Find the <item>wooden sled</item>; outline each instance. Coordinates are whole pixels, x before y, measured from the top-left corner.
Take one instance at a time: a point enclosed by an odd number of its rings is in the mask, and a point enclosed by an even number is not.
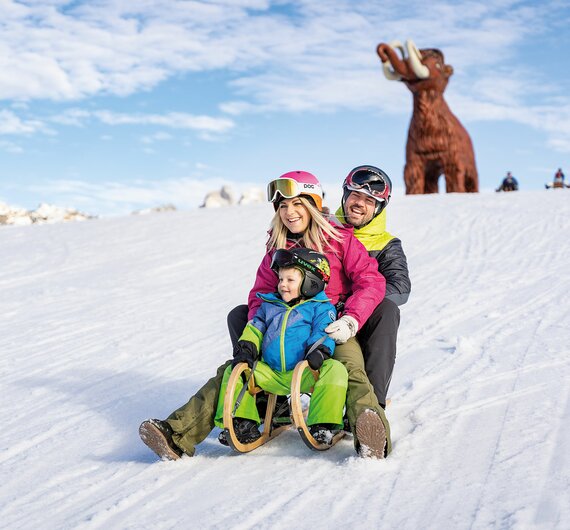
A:
[[[545,184],[545,188],[548,189],[559,189],[570,188],[570,184],[567,184],[563,182],[553,182],[551,183]]]
[[[265,418],[263,424],[263,430],[260,438],[249,444],[244,444],[239,441],[236,435],[233,425],[233,415],[234,401],[233,397],[236,392],[237,382],[241,377],[243,372],[250,370],[247,363],[239,363],[234,368],[228,382],[224,401],[223,418],[224,428],[228,442],[231,448],[238,452],[243,453],[250,452],[274,438],[282,432],[290,428],[292,424],[288,424],[277,427],[272,427],[272,422],[277,396],[274,394],[268,394],[268,400]],[[252,396],[264,391],[255,385],[253,374],[249,380],[247,392],[248,391]]]
[[[303,374],[306,368],[310,369],[308,362],[305,360],[298,363],[294,370],[291,387],[291,407],[294,423],[304,443],[312,450],[321,451],[328,450],[347,434],[342,430],[332,437],[331,444],[321,444],[313,438],[308,429],[303,411],[301,400],[301,383]],[[319,371],[311,370],[316,381],[319,376]]]

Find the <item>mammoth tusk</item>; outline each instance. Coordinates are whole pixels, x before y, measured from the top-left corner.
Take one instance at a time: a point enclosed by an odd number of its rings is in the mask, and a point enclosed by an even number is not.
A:
[[[402,79],[402,76],[393,70],[390,66],[390,61],[382,62],[384,76],[389,80],[396,80],[398,81]],[[397,40],[395,40],[389,43],[389,47],[399,49],[402,55],[402,58],[404,58],[405,54],[404,48],[401,42]]]
[[[404,47],[400,41],[399,40],[395,40],[391,42],[390,41],[389,45],[392,49],[393,48],[399,49],[402,55],[402,58],[405,58],[405,54]]]
[[[411,39],[406,40],[406,46],[408,51],[409,61],[410,66],[412,70],[417,77],[421,79],[425,79],[429,78],[430,73],[428,67],[421,63],[421,54],[417,47]]]
[[[403,77],[402,76],[390,68],[390,66],[389,62],[382,62],[383,72],[385,76],[388,80],[399,80]]]

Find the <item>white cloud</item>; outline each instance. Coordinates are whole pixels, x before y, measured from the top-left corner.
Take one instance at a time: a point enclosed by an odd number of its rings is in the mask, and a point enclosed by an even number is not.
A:
[[[141,138],[141,142],[147,144],[151,144],[157,142],[170,140],[174,137],[166,132],[160,131],[156,133],[151,135],[146,135],[142,137]]]
[[[51,116],[50,121],[60,124],[64,125],[77,126],[83,126],[86,120],[90,118],[91,114],[89,111],[81,109],[75,108],[67,109],[59,114]]]
[[[0,71],[12,73],[0,79],[0,99],[25,100],[39,98],[58,100],[78,99],[101,93],[125,95],[153,86],[176,72],[197,71],[228,67],[239,59],[241,68],[246,63],[255,63],[258,52],[252,50],[249,54],[240,41],[251,40],[240,26],[241,21],[248,21],[247,9],[267,9],[267,2],[236,2],[223,3],[164,0],[130,3],[100,0],[82,4],[39,1],[24,5],[8,0],[3,2],[0,38]]]
[[[75,99],[102,93],[125,95],[149,88],[176,73],[223,69],[236,71],[250,95],[267,95],[264,100],[272,101],[272,91],[287,90],[302,92],[305,80],[311,81],[306,95],[311,96],[317,109],[321,100],[311,90],[323,73],[356,78],[367,72],[364,78],[381,68],[374,52],[377,41],[413,36],[420,45],[441,46],[466,66],[500,61],[537,27],[537,9],[519,8],[516,1],[491,4],[434,2],[429,9],[413,10],[414,2],[392,2],[389,9],[379,2],[321,1],[184,2],[173,0],[156,0],[152,2],[117,2],[113,0],[100,0],[82,4],[39,1],[25,6],[8,1],[0,35],[0,69],[14,73],[0,80],[0,98],[18,99],[49,98],[58,100]],[[282,4],[294,14],[288,17],[281,10],[273,11],[268,8]],[[330,101],[345,105],[342,94]],[[501,56],[494,51],[501,47]]]
[[[93,119],[110,126],[135,125],[145,125],[166,127],[176,129],[186,129],[200,131],[215,134],[225,133],[232,129],[235,125],[234,121],[228,118],[220,118],[202,115],[194,115],[186,113],[145,114],[141,113],[136,114],[118,113],[106,110],[92,111],[76,108],[66,110],[50,117],[50,121],[58,124],[83,127],[88,122]],[[172,139],[172,135],[162,130],[151,135],[147,135],[142,138],[143,143],[150,143]]]
[[[12,142],[1,140],[0,141],[0,149],[6,152],[13,154],[20,154],[24,152],[24,149],[20,146]]]
[[[563,153],[570,153],[570,135],[566,135],[565,137],[550,138],[548,142],[549,146],[553,148],[556,151]]]
[[[48,133],[49,131],[48,127],[41,120],[24,120],[11,111],[5,110],[0,110],[0,134],[21,135],[29,135],[38,132]]]
[[[424,2],[411,0],[390,2],[337,0],[284,0],[198,1],[154,0],[150,2],[118,2],[114,0],[96,0],[84,3],[40,0],[24,4],[9,0],[3,3],[0,39],[0,71],[12,73],[0,79],[0,98],[21,101],[33,99],[73,100],[101,94],[126,95],[153,88],[163,80],[181,73],[225,70],[233,72],[233,81],[228,87],[235,92],[218,106],[229,115],[274,111],[331,111],[349,109],[409,113],[409,93],[401,86],[383,79],[375,48],[379,42],[412,37],[420,47],[439,47],[444,51],[447,62],[457,69],[447,95],[461,93],[459,113],[472,108],[474,116],[492,113],[521,116],[532,103],[533,91],[543,84],[561,96],[563,106],[570,101],[563,84],[556,85],[536,67],[531,81],[521,64],[521,49],[534,39],[538,47],[544,29],[558,22],[565,3],[523,3],[516,0],[432,2],[427,10]],[[91,114],[107,124],[142,124],[200,130],[204,139],[233,128],[233,121],[205,116],[193,116],[181,113],[136,115],[102,112]],[[68,115],[65,119],[81,123],[82,117]]]
[[[135,125],[144,125],[166,127],[176,129],[185,129],[198,131],[206,139],[216,140],[220,134],[228,133],[235,125],[234,121],[228,118],[220,118],[202,115],[194,115],[186,113],[146,114],[137,114],[117,113],[105,110],[95,111],[73,108],[51,116],[47,120],[52,123],[68,126],[84,127],[91,120],[95,120],[110,126]],[[52,135],[56,133],[44,121],[36,119],[23,119],[13,112],[8,110],[0,110],[0,134],[9,135],[29,135],[39,132]],[[151,135],[144,136],[141,140],[145,143],[152,143],[171,139],[172,135],[163,131],[159,131]],[[109,136],[103,136],[102,139],[109,139]]]
[[[198,116],[185,113],[174,112],[163,114],[134,114],[118,113],[107,111],[96,111],[91,114],[104,123],[110,125],[155,125],[173,128],[191,129],[216,133],[221,133],[226,132],[234,126],[234,122],[227,118],[216,118],[208,116]]]

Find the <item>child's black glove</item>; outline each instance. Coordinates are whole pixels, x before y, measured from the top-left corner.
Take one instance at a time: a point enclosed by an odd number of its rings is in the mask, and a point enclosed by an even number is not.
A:
[[[245,340],[240,340],[234,348],[233,355],[232,367],[234,367],[238,364],[242,362],[246,362],[251,369],[254,362],[258,356],[258,352],[257,348],[255,344],[249,341]]]
[[[325,360],[331,358],[330,349],[326,346],[322,344],[315,349],[311,352],[306,354],[305,358],[308,362],[311,369],[315,370],[319,370]],[[311,347],[307,347],[307,353]]]

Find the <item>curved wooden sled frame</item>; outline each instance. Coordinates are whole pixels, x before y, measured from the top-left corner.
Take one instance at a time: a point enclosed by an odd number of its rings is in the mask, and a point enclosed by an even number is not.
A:
[[[293,418],[296,428],[304,442],[310,449],[318,451],[328,450],[347,434],[342,430],[332,437],[331,444],[321,444],[316,441],[310,433],[307,426],[303,412],[301,400],[301,390],[300,392],[302,377],[305,369],[310,368],[308,362],[306,360],[298,362],[294,370],[291,387],[291,407]],[[319,371],[311,370],[316,381],[319,376]]]
[[[243,372],[250,370],[247,363],[239,363],[233,369],[227,385],[226,392],[224,399],[223,416],[223,421],[228,442],[231,448],[238,452],[243,453],[249,452],[257,448],[278,435],[284,430],[288,429],[291,425],[288,424],[272,429],[272,420],[277,397],[275,394],[268,394],[268,400],[265,418],[263,425],[263,431],[260,438],[249,444],[244,444],[239,441],[236,435],[233,425],[233,417],[234,399],[237,383]],[[255,386],[254,375],[252,375],[249,382],[247,391],[252,395],[264,391],[260,388]]]

